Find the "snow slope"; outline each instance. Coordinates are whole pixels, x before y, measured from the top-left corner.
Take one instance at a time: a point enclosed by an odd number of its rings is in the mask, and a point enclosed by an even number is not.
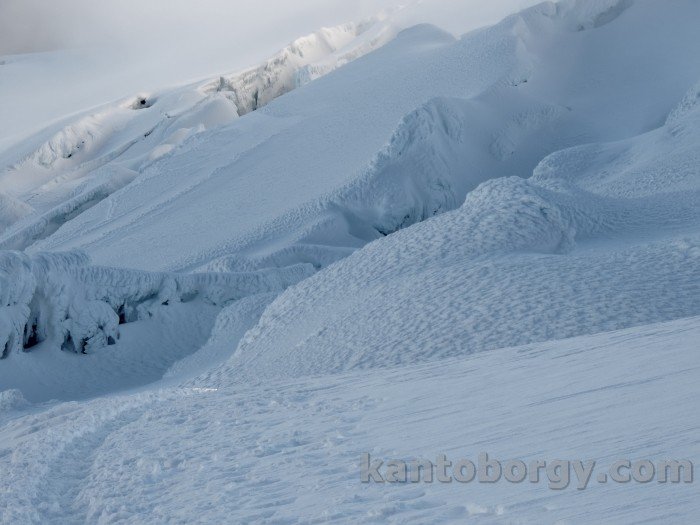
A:
[[[286,292],[265,312],[258,325],[240,345],[232,373],[250,369],[252,374],[295,375],[414,363],[478,351],[628,327],[700,314],[700,156],[696,147],[700,131],[700,107],[697,86],[691,89],[663,127],[621,142],[587,145],[561,151],[545,158],[528,181],[514,177],[494,179],[473,190],[458,210],[433,218],[373,243]]]
[[[0,432],[0,512],[7,523],[294,522],[489,523],[689,522],[698,512],[697,488],[692,484],[599,484],[595,480],[582,492],[573,483],[566,490],[550,490],[546,484],[361,484],[359,468],[362,452],[385,458],[432,458],[440,454],[474,459],[482,450],[499,459],[596,459],[603,472],[617,459],[698,457],[697,371],[700,363],[695,347],[700,334],[700,318],[695,318],[618,332],[490,352],[436,363],[284,382],[235,383],[229,374],[218,381],[205,377],[181,386],[99,398],[88,402],[55,404],[22,409],[22,397],[6,392]]]
[[[162,270],[195,269],[219,257],[232,255],[257,260],[324,234],[322,223],[336,236],[363,219],[336,212],[335,200],[348,185],[366,179],[403,117],[421,127],[421,118],[410,117],[425,104],[446,107],[430,100],[445,97],[460,99],[443,111],[435,109],[435,126],[403,132],[409,141],[416,135],[414,156],[424,161],[410,178],[438,177],[425,171],[441,168],[441,151],[426,150],[419,137],[430,132],[433,148],[443,147],[450,156],[462,154],[471,161],[461,167],[455,162],[431,185],[448,186],[447,206],[458,207],[467,191],[486,179],[506,175],[528,176],[545,154],[581,143],[622,139],[657,128],[690,86],[700,78],[693,22],[697,4],[678,0],[678,9],[658,9],[654,2],[636,2],[600,27],[593,27],[595,17],[589,3],[544,4],[514,16],[491,28],[471,33],[458,40],[432,27],[421,26],[408,30],[384,47],[219,129],[202,132],[142,170],[134,182],[63,225],[57,232],[30,246],[30,250],[83,248],[99,263]],[[345,247],[354,248],[380,235],[370,230],[352,234]],[[445,110],[462,124],[455,130],[439,126]],[[0,245],[16,248],[17,231],[6,233]],[[616,2],[597,2],[600,13]],[[674,27],[673,39],[668,39],[664,27]],[[149,253],[139,248],[146,244],[154,247]],[[390,205],[400,208],[405,204],[398,199]],[[473,148],[479,155],[463,154]]]
[[[7,231],[1,244],[5,249],[23,249],[35,242],[52,234],[58,227],[126,185],[159,158],[169,154],[189,138],[208,129],[216,128],[260,107],[283,94],[299,87],[381,46],[394,37],[397,29],[388,21],[377,18],[365,22],[324,29],[295,41],[258,67],[194,84],[153,93],[140,93],[114,104],[109,104],[76,117],[68,117],[0,155],[0,186],[8,195],[24,202],[34,213],[3,212],[1,226],[10,226],[19,219],[26,218]]]
[[[250,296],[280,293],[286,287],[310,276],[314,270],[312,266],[302,264],[279,269],[229,273],[172,274],[118,269],[91,265],[88,257],[82,252],[48,253],[30,257],[18,252],[0,252],[0,358],[3,362],[0,379],[3,388],[21,388],[30,400],[83,397],[158,380],[170,365],[196,350],[206,341],[219,311],[232,302],[238,310],[240,300]],[[79,360],[75,354],[89,354],[89,359]],[[121,341],[123,331],[127,337]]]
[[[692,521],[700,503],[691,484],[598,484],[555,492],[541,485],[362,485],[359,480],[360,453],[391,457],[473,456],[483,451],[504,459],[597,459],[603,466],[617,459],[694,459],[700,450],[696,404],[700,310],[700,73],[699,4],[691,0],[567,0],[542,4],[459,38],[427,24],[396,33],[391,20],[339,27],[301,39],[261,66],[197,84],[133,96],[50,127],[0,159],[8,168],[0,174],[0,249],[0,268],[0,523],[283,522],[571,522]]]

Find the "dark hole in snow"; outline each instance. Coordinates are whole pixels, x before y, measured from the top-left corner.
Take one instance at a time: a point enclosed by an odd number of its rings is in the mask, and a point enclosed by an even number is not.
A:
[[[65,351],[76,352],[75,345],[71,334],[69,333],[66,337],[62,345],[61,349]]]
[[[4,359],[8,356],[10,348],[10,342],[9,339],[5,344],[2,353],[0,353],[0,359]]]
[[[117,312],[119,319],[119,324],[126,324],[127,322],[125,310],[125,305],[120,305],[117,311]]]
[[[30,326],[29,324],[25,326],[25,340],[24,349],[27,350],[35,346],[39,343],[37,332],[37,326],[35,322]]]
[[[116,343],[115,339],[111,336],[110,335],[107,339],[107,344],[111,346],[111,345],[115,345]]]
[[[131,105],[131,109],[135,110],[149,108],[155,103],[156,99],[149,97],[137,97]]]
[[[259,90],[256,90],[253,97],[253,110],[255,110],[258,108],[259,94]]]

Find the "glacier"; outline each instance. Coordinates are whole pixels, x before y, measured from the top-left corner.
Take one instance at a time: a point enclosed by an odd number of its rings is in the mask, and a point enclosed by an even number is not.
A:
[[[512,14],[494,25],[456,35],[428,23],[403,27],[404,10],[316,31],[252,68],[131,96],[68,116],[0,152],[0,523],[230,522],[559,523],[692,521],[700,503],[692,484],[591,483],[587,490],[552,490],[545,484],[360,484],[360,455],[405,458],[482,453],[508,458],[631,459],[694,459],[700,450],[696,422],[700,280],[700,39],[695,35],[700,5],[692,0],[565,0],[541,3]]]

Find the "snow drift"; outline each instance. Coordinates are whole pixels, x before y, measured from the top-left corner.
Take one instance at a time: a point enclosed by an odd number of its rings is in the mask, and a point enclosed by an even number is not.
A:
[[[0,321],[0,338],[1,358],[6,358],[13,352],[25,350],[43,342],[54,348],[83,353],[115,343],[119,336],[119,325],[152,316],[155,309],[184,301],[198,300],[221,306],[246,296],[280,290],[309,276],[313,271],[313,267],[300,265],[282,269],[243,273],[200,273],[187,275],[144,272],[93,266],[86,254],[78,252],[38,254],[30,257],[19,252],[0,252]]]
[[[358,60],[336,67],[385,42],[384,26],[346,26],[301,40],[262,66],[192,86],[138,95],[63,122],[20,146],[1,178],[0,219],[7,225],[0,246],[25,250],[0,254],[0,453],[0,508],[5,519],[25,522],[214,521],[449,521],[671,520],[698,514],[693,485],[626,484],[615,490],[593,481],[588,490],[549,491],[545,484],[498,484],[465,492],[458,483],[421,486],[359,484],[357,459],[362,452],[404,458],[481,447],[504,458],[679,458],[697,456],[700,283],[700,119],[698,1],[596,0],[547,2],[458,39],[430,25],[415,26]]]
[[[257,326],[244,337],[227,373],[282,376],[337,372],[357,368],[385,367],[462,355],[477,351],[617,329],[700,314],[700,239],[697,233],[700,222],[700,182],[696,139],[700,134],[700,110],[673,111],[674,118],[659,129],[622,142],[590,145],[560,151],[544,159],[531,179],[501,178],[488,181],[469,193],[460,209],[421,223],[376,242],[285,292],[266,310]],[[678,107],[687,108],[694,89]]]
[[[0,245],[5,249],[24,249],[41,239],[50,235],[62,224],[98,203],[126,184],[119,176],[109,181],[109,174],[127,170],[135,176],[159,159],[172,153],[191,137],[209,129],[217,128],[265,105],[276,98],[384,45],[396,35],[397,30],[390,22],[380,17],[356,24],[352,23],[324,29],[295,41],[261,65],[242,72],[222,76],[216,80],[200,82],[155,93],[141,93],[50,127],[0,156],[0,183],[9,196],[31,205],[32,214],[3,211],[0,215],[0,234],[7,230]],[[98,184],[92,179],[100,179],[101,188],[81,192],[81,184]],[[76,213],[66,217],[67,206]],[[10,204],[3,204],[0,210],[8,208]]]

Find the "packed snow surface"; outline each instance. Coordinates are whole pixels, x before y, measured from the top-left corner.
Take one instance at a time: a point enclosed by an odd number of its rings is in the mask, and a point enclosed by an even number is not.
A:
[[[696,459],[700,452],[697,371],[700,365],[700,40],[697,36],[700,4],[691,0],[568,0],[540,4],[460,38],[428,24],[401,31],[389,16],[322,30],[294,42],[261,65],[192,84],[140,94],[66,118],[0,155],[0,521],[9,523],[230,522],[587,522],[689,521],[698,514],[700,502],[693,484],[601,484],[555,491],[542,484],[361,484],[359,464],[363,452],[386,458],[474,457],[484,451],[502,459],[593,459],[607,466],[617,459]]]
[[[228,374],[220,381],[204,377],[180,386],[101,398],[86,402],[43,405],[26,408],[21,396],[11,391],[4,395],[9,408],[1,412],[0,451],[0,508],[7,523],[236,522],[430,523],[497,522],[513,523],[683,521],[698,511],[697,488],[692,484],[592,484],[579,492],[574,483],[565,490],[553,491],[543,484],[361,484],[359,470],[362,452],[388,458],[432,458],[441,452],[457,458],[474,458],[481,450],[501,459],[596,459],[604,469],[620,458],[698,457],[697,374],[700,358],[693,349],[700,336],[699,317],[631,330],[490,352],[429,364],[284,382],[238,383]]]

